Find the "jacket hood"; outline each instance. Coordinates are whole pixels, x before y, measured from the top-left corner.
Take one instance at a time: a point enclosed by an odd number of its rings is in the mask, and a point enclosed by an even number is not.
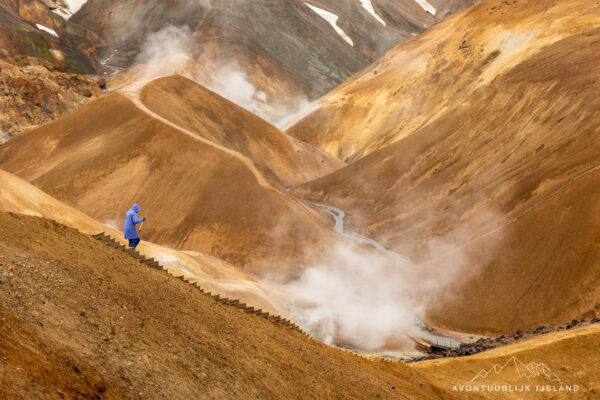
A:
[[[137,213],[141,210],[140,206],[138,204],[134,204],[131,209]]]

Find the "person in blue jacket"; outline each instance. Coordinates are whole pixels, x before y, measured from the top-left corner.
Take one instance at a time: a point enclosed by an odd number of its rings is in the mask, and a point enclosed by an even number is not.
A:
[[[139,223],[145,221],[145,218],[138,219],[136,214],[140,212],[140,207],[138,204],[134,204],[131,209],[127,212],[125,216],[124,229],[124,237],[129,240],[129,247],[135,248],[140,242],[140,238],[136,226]]]

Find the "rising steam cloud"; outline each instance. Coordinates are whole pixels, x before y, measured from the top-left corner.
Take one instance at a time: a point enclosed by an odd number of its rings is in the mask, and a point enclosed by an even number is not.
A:
[[[245,72],[233,64],[227,64],[217,68],[213,75],[215,77],[209,82],[205,82],[206,87],[232,102],[258,115],[261,115],[261,105],[267,103],[267,95],[262,91],[257,89],[249,80]]]
[[[432,242],[428,250],[428,258],[433,261],[419,265],[410,261],[401,263],[374,251],[365,251],[364,247],[341,240],[332,249],[327,258],[305,270],[299,278],[287,284],[288,291],[311,304],[297,302],[292,312],[303,328],[324,342],[364,350],[410,350],[414,344],[409,335],[427,337],[423,322],[428,307],[437,303],[456,282],[470,278],[478,272],[470,267],[470,256],[453,244]]]
[[[409,334],[419,334],[427,307],[453,283],[466,274],[467,259],[461,251],[453,251],[453,245],[437,243],[431,245],[430,257],[435,259],[439,255],[451,252],[452,256],[424,266],[409,262],[399,263],[374,250],[368,251],[362,246],[340,238],[339,242],[332,246],[327,258],[306,269],[299,278],[287,284],[286,288],[293,295],[302,300],[290,307],[295,319],[314,336],[330,344],[338,344],[365,350],[395,349],[402,350],[412,347],[412,342],[406,340]],[[263,113],[263,109],[269,100],[267,94],[254,85],[244,69],[234,59],[225,62],[197,59],[194,45],[199,39],[186,27],[176,27],[170,26],[148,36],[147,42],[136,61],[141,68],[143,78],[147,79],[179,73],[214,91],[223,97],[279,126],[287,126],[318,107],[318,103],[311,103],[301,98],[293,111],[275,116]]]
[[[257,88],[243,66],[238,61],[230,59],[223,61],[208,59],[199,54],[203,37],[199,37],[187,27],[167,26],[159,31],[149,34],[134,64],[137,65],[138,80],[148,80],[175,74],[179,74],[193,80],[230,101],[281,128],[287,127],[318,107],[318,103],[309,103],[304,96],[297,96],[286,102],[282,102],[278,99],[269,99],[265,91]]]
[[[352,245],[339,243],[333,250],[328,262],[316,265],[306,270],[299,280],[289,284],[290,291],[298,297],[310,300],[314,305],[300,311],[299,317],[303,326],[309,330],[316,336],[328,344],[345,344],[353,347],[371,350],[384,348],[418,324],[418,316],[422,310],[420,305],[413,296],[413,289],[406,278],[409,274],[410,264],[396,264],[379,256],[361,253]]]
[[[206,60],[195,65],[192,61],[196,56],[197,49],[194,45],[197,39],[192,31],[187,27],[167,26],[159,31],[149,34],[141,51],[136,59],[135,65],[145,65],[143,76],[147,79],[179,73],[195,81],[234,103],[253,112],[260,110],[258,102],[267,102],[266,94],[256,88],[248,79],[246,74],[234,61],[225,63],[216,63],[212,60]]]
[[[144,70],[145,74],[149,76],[154,75],[157,77],[167,75],[174,73],[184,65],[190,54],[193,35],[192,31],[187,27],[181,27],[167,26],[161,30],[148,35],[144,44],[134,63],[148,66]]]

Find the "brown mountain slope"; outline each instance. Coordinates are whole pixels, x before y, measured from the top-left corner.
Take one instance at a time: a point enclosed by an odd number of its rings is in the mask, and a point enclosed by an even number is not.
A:
[[[177,75],[153,81],[144,87],[140,94],[140,99],[148,108],[162,117],[213,142],[232,149],[249,157],[265,176],[274,176],[275,180],[286,186],[294,185],[315,179],[342,167],[344,164],[324,151],[313,147],[288,136],[264,121],[206,89],[181,76]]]
[[[583,399],[597,398],[600,394],[600,371],[597,366],[600,361],[598,353],[592,350],[600,346],[600,325],[596,324],[588,327],[544,335],[515,344],[485,352],[474,356],[413,363],[410,367],[428,377],[441,389],[449,390],[462,399]],[[483,371],[491,373],[484,378],[472,379]],[[486,386],[475,393],[472,387],[476,385]],[[516,389],[527,385],[531,386],[529,392]],[[498,375],[492,368],[497,365]],[[472,389],[466,389],[470,384]],[[505,391],[500,387],[505,385]]]
[[[432,0],[428,0],[429,3],[436,8],[436,21],[440,21],[445,18],[451,15],[476,4],[479,4],[487,0],[452,0],[448,1]]]
[[[583,0],[565,2],[554,0],[509,2],[497,0],[491,0],[448,18],[417,37],[396,47],[384,57],[349,80],[322,99],[325,105],[287,130],[291,135],[326,150],[342,159],[354,160],[415,132],[456,109],[459,104],[469,108],[479,100],[473,97],[481,88],[491,84],[499,90],[503,90],[494,81],[518,64],[527,60],[546,46],[576,34],[595,29],[600,15],[600,4]]]
[[[102,93],[100,88],[93,78],[81,74],[101,71],[103,68],[92,55],[93,49],[98,41],[93,35],[86,37],[86,33],[78,31],[72,26],[67,27],[62,18],[53,13],[39,0],[0,0],[0,144],[18,134],[64,115]],[[43,29],[53,30],[56,36]]]
[[[600,315],[600,208],[600,170],[596,170],[571,185],[559,194],[525,216],[504,231],[467,245],[466,251],[478,252],[492,241],[496,250],[483,257],[483,269],[475,278],[464,280],[445,291],[431,308],[428,317],[432,324],[472,332],[508,333],[523,329],[532,329],[539,325]]]
[[[15,138],[0,148],[0,163],[3,168],[34,184],[46,192],[100,221],[121,220],[125,211],[136,201],[142,205],[142,214],[150,218],[144,227],[146,239],[180,249],[193,250],[212,255],[253,271],[292,273],[315,256],[327,250],[329,240],[336,239],[327,217],[298,201],[270,183],[246,156],[175,127],[170,122],[154,118],[121,93],[113,93],[90,103],[62,119]]]
[[[199,283],[202,288],[225,297],[238,299],[242,302],[260,308],[273,314],[282,314],[291,319],[293,307],[298,307],[298,301],[279,285],[261,280],[250,274],[242,272],[234,266],[216,258],[197,252],[188,253],[165,247],[143,240],[138,247],[139,252],[149,258],[153,258],[178,276],[184,275],[188,279]],[[0,211],[23,214],[51,219],[89,234],[104,232],[126,244],[120,226],[123,220],[109,221],[112,227],[105,225],[53,198],[29,183],[5,171],[0,170]],[[141,237],[146,238],[143,232]]]
[[[221,305],[184,283],[147,267],[83,234],[49,220],[0,213],[0,377],[0,397],[15,399],[91,398],[106,399],[139,398],[163,399],[216,398],[222,399],[269,398],[443,398],[439,390],[434,390],[427,380],[403,365],[369,361],[326,346],[289,329]]]
[[[436,20],[412,0],[402,0],[402,7],[390,6],[388,0],[376,2],[374,7],[385,12],[383,25],[363,7],[359,1],[317,0],[307,2],[339,17],[337,24],[352,40],[352,45],[343,39],[328,22],[307,6],[304,1],[270,0],[241,1],[237,0],[206,1],[166,0],[124,0],[89,1],[70,21],[95,32],[109,44],[106,57],[110,56],[110,65],[129,68],[145,48],[154,46],[164,53],[170,50],[156,42],[147,43],[149,35],[172,26],[185,29],[193,41],[190,57],[202,64],[231,64],[244,70],[253,84],[267,95],[270,101],[277,102],[289,101],[298,96],[312,100],[332,89],[348,77],[379,57],[396,44],[431,25]],[[472,1],[463,1],[465,7]],[[441,0],[436,3],[449,3]]]
[[[99,81],[85,76],[72,74],[46,60],[33,57],[20,56],[4,60],[0,59],[0,110],[0,144],[5,142],[13,136],[62,116],[102,94]]]
[[[600,30],[576,34],[548,46],[474,93],[467,102],[461,103],[421,130],[363,158],[337,172],[298,189],[296,194],[339,206],[351,214],[353,223],[399,252],[423,260],[430,256],[432,243],[461,248],[471,242],[464,252],[474,256],[468,270],[483,271],[476,281],[464,278],[457,298],[436,315],[437,321],[455,329],[501,332],[533,327],[538,323],[599,313],[597,277],[600,257],[598,242],[598,186],[600,143],[598,136],[600,121],[598,91],[600,53],[596,52]],[[444,257],[439,257],[433,262],[444,263]]]
[[[68,24],[60,17],[51,11],[39,0],[0,0],[0,59],[10,56],[25,55],[41,58],[73,73],[98,72],[104,69],[92,55],[97,47],[102,46],[102,41],[92,33],[74,24]],[[53,30],[53,34],[43,29]]]

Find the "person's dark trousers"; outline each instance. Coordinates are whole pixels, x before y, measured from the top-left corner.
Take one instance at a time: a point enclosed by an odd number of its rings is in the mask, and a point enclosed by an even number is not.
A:
[[[129,239],[129,247],[134,248],[136,248],[138,244],[139,244],[141,239],[137,238],[138,239]]]

